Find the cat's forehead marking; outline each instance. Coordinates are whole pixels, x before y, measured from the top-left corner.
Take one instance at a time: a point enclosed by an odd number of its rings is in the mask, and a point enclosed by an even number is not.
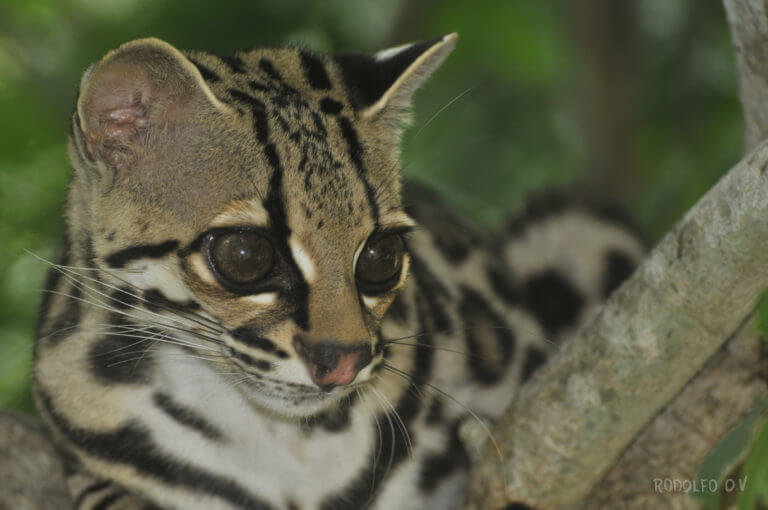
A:
[[[261,147],[270,167],[282,167],[282,197],[291,212],[302,217],[289,223],[310,223],[318,230],[332,223],[342,224],[346,228],[363,226],[362,218],[369,217],[371,225],[378,225],[380,207],[363,158],[363,143],[351,117],[352,111],[343,86],[324,60],[305,51],[261,49],[227,58],[194,52],[188,56],[217,96],[232,107],[242,119],[247,119],[257,144]],[[263,180],[269,178],[263,169],[256,168],[257,177]]]

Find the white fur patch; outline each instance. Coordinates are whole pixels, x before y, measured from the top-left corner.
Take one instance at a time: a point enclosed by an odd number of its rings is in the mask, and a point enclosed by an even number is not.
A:
[[[312,283],[316,278],[317,272],[313,262],[299,241],[295,237],[291,236],[289,243],[293,257],[303,276],[307,283]]]
[[[191,294],[183,282],[179,272],[178,265],[174,262],[170,262],[166,260],[150,260],[142,259],[129,265],[128,270],[124,275],[124,279],[137,287],[144,289],[155,288],[161,291],[164,295],[170,299],[178,301],[184,301],[191,298]]]
[[[388,213],[382,216],[380,220],[381,224],[386,226],[384,228],[412,227],[416,226],[416,222],[403,211],[393,211],[395,212]]]
[[[247,296],[240,298],[250,303],[263,306],[268,305],[275,303],[278,295],[274,292],[266,292]]]
[[[226,227],[249,226],[266,227],[269,223],[268,213],[259,202],[253,201],[236,201],[228,207],[226,211],[216,217],[210,224],[211,227]]]
[[[214,276],[200,254],[195,254],[190,257],[190,266],[192,269],[203,282],[210,284],[216,284],[216,280]]]
[[[373,56],[377,61],[381,61],[389,59],[401,53],[409,48],[416,43],[409,43],[401,45],[394,47],[385,49],[378,52]]]

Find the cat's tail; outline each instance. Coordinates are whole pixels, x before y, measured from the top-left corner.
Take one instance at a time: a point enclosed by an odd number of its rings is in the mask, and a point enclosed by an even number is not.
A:
[[[619,208],[594,200],[559,192],[550,192],[531,198],[521,210],[508,221],[501,236],[501,253],[519,285],[520,296],[526,308],[538,318],[551,339],[559,339],[572,332],[595,310],[600,303],[632,273],[647,251],[647,247],[642,235],[626,213]]]

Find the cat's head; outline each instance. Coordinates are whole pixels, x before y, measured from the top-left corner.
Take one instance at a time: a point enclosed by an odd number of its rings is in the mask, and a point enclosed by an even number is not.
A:
[[[304,415],[321,409],[369,377],[382,352],[376,329],[407,276],[409,261],[404,237],[412,223],[401,205],[398,143],[413,93],[452,50],[457,37],[453,34],[386,50],[371,56],[344,54],[328,59],[300,49],[258,49],[226,57],[181,51],[158,39],[142,39],[122,45],[89,69],[83,77],[71,134],[70,155],[76,171],[70,192],[69,215],[79,230],[70,233],[71,241],[90,251],[91,262],[110,276],[118,297],[139,296],[130,311],[220,364],[250,377],[248,383],[238,385],[255,402],[283,414]]]

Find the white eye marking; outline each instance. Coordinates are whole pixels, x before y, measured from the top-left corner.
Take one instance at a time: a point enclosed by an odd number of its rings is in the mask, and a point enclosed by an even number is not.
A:
[[[379,298],[372,297],[370,296],[364,295],[363,294],[362,299],[366,307],[372,309],[378,304],[379,300]]]
[[[366,245],[367,245],[368,239],[366,239],[362,241],[362,242],[358,247],[355,252],[353,259],[353,271],[356,275],[356,269],[358,260],[361,253]]]
[[[224,213],[217,216],[210,224],[211,227],[233,227],[247,225],[263,227],[267,226],[269,222],[268,214],[260,203],[253,201],[248,201],[238,200],[231,204]]]
[[[190,259],[191,268],[195,271],[202,281],[206,283],[212,284],[216,284],[216,280],[210,269],[204,261],[200,254],[194,254]]]
[[[386,228],[409,227],[414,227],[418,224],[403,211],[395,211],[384,214],[380,220],[380,223],[389,227]]]
[[[314,264],[307,253],[299,242],[292,236],[289,241],[289,243],[293,257],[307,283],[312,283],[316,277],[316,270]]]
[[[276,301],[277,295],[275,292],[266,292],[264,293],[256,294],[243,297],[243,299],[253,304],[262,305],[268,305],[272,304]]]

